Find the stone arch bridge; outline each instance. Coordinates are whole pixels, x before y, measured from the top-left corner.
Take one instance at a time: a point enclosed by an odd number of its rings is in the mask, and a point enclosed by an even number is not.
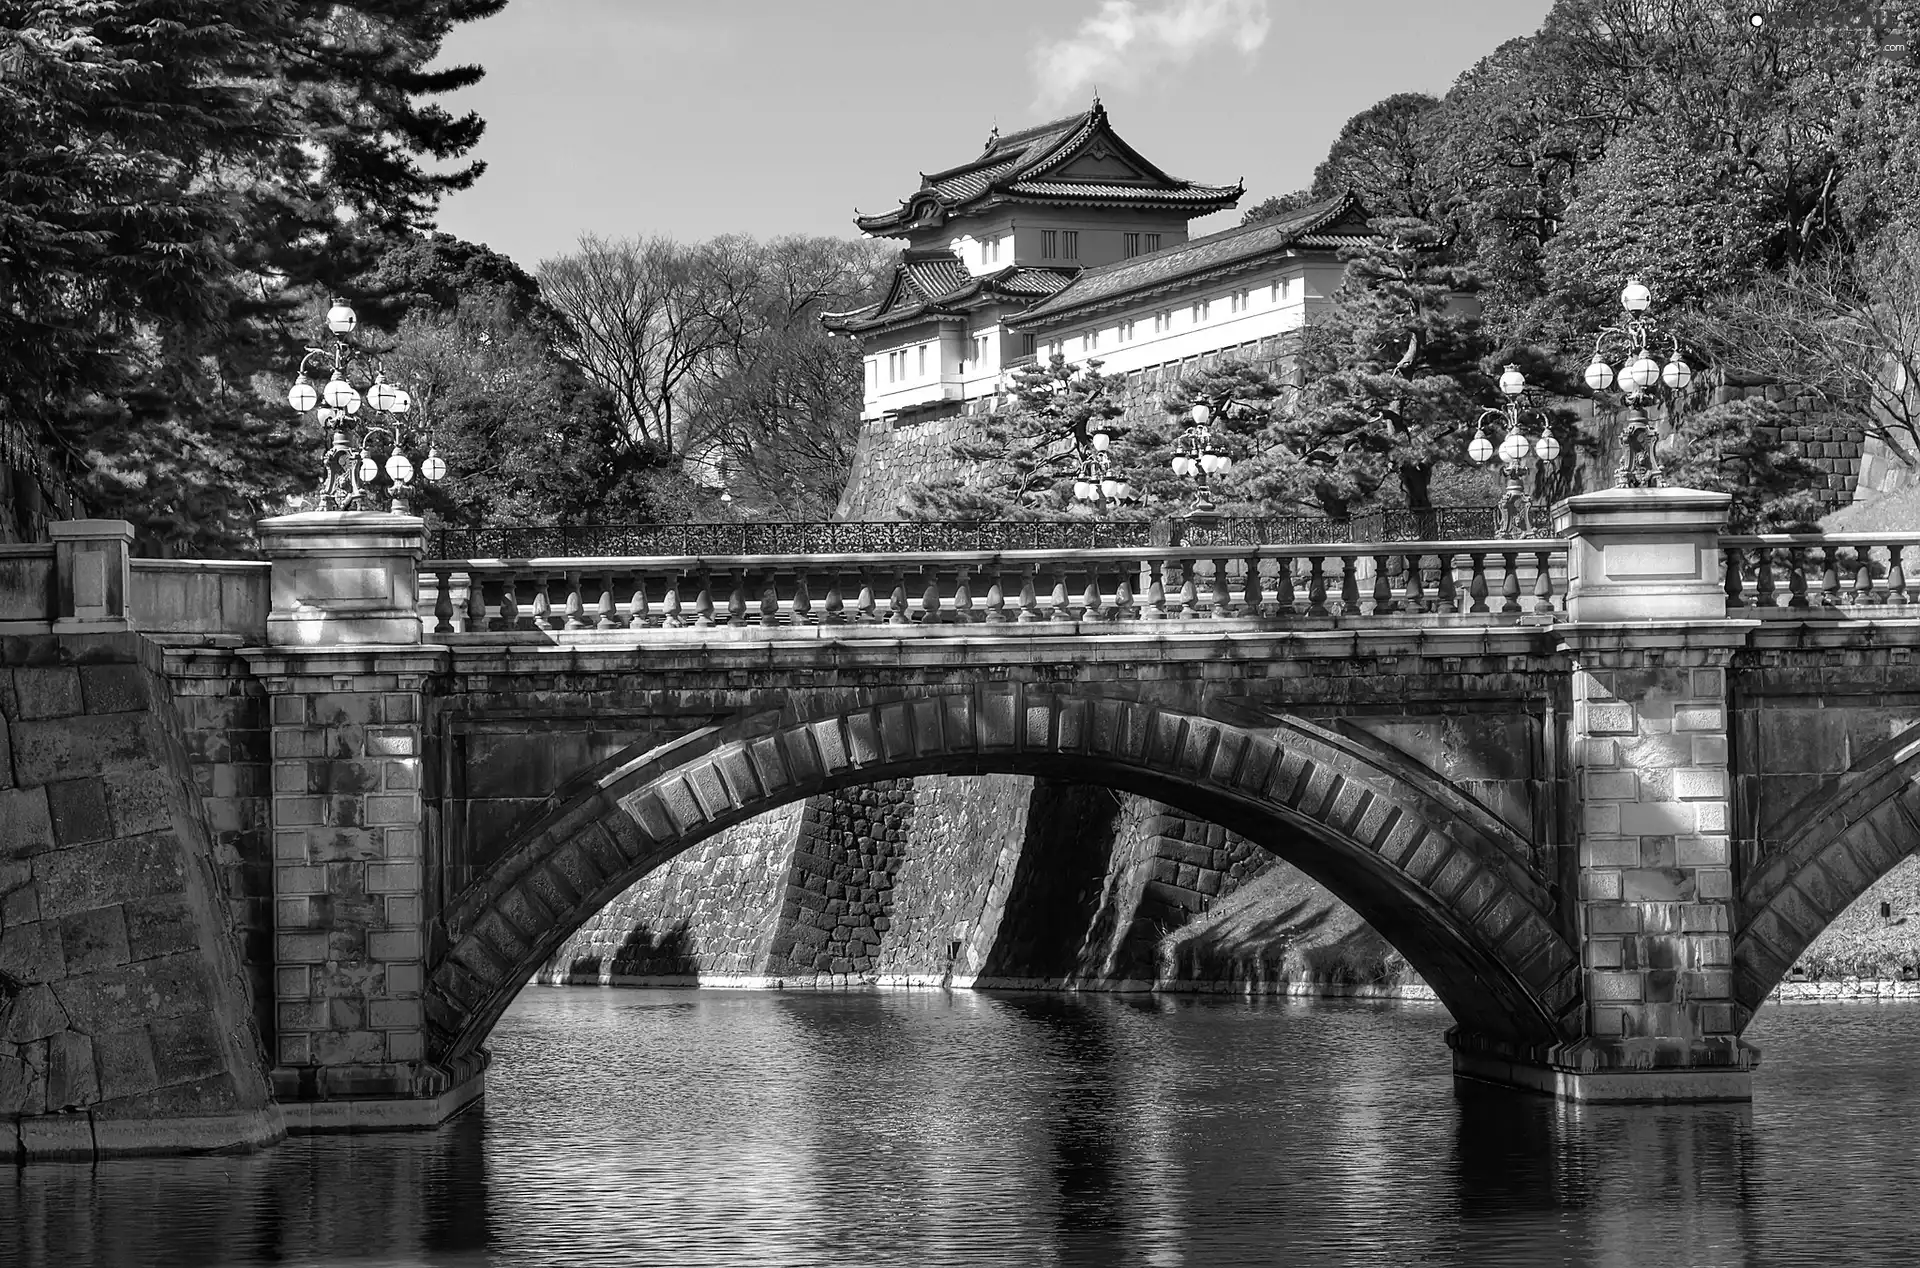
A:
[[[861,783],[926,774],[1029,773],[1143,793],[1238,832],[1314,876],[1386,936],[1444,999],[1458,1074],[1592,1101],[1745,1098],[1755,1054],[1739,1036],[1770,989],[1821,929],[1919,841],[1920,690],[1910,658],[1920,630],[1896,538],[1723,538],[1724,496],[1662,490],[1586,495],[1558,508],[1561,537],[1540,541],[1285,546],[1220,543],[1106,549],[430,561],[418,520],[367,514],[300,515],[262,522],[266,562],[131,561],[122,525],[71,524],[53,548],[10,548],[0,617],[10,668],[7,903],[0,941],[8,1042],[21,1093],[8,1107],[26,1153],[94,1153],[311,1130],[431,1124],[479,1094],[492,1022],[570,932],[651,869],[712,834],[793,800]],[[169,1100],[164,1037],[191,1022],[221,1094]],[[115,876],[139,858],[186,923],[164,954],[139,941],[156,898]],[[486,797],[487,762],[539,772],[544,795],[505,805]],[[163,961],[175,996],[151,1018],[138,1012]],[[157,808],[140,820],[130,782]]]

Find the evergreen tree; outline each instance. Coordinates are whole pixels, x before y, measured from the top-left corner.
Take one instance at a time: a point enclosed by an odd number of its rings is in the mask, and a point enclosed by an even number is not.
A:
[[[1257,501],[1279,505],[1311,503],[1329,516],[1343,519],[1377,499],[1397,500],[1416,512],[1431,509],[1435,466],[1463,463],[1473,418],[1490,399],[1491,385],[1479,363],[1487,348],[1477,318],[1455,304],[1454,295],[1475,289],[1471,273],[1448,262],[1435,229],[1417,220],[1389,219],[1376,222],[1377,238],[1345,253],[1347,275],[1326,316],[1309,329],[1301,354],[1305,384],[1299,407],[1276,413],[1266,446],[1244,478]]]
[[[420,160],[457,161],[479,138],[482,122],[419,101],[478,80],[478,67],[426,70],[452,26],[497,11],[505,0],[346,0],[321,6],[226,0],[83,0],[59,5],[0,0],[0,255],[0,411],[64,464],[95,512],[135,520],[146,543],[177,551],[218,550],[242,539],[250,518],[304,481],[326,438],[295,433],[279,393],[300,344],[288,318],[365,267],[383,233],[422,225],[442,193],[472,183],[478,163],[428,170]]]
[[[1664,481],[1671,486],[1731,493],[1727,532],[1734,534],[1817,531],[1817,521],[1827,508],[1815,491],[1825,485],[1826,473],[1802,456],[1800,444],[1780,440],[1781,427],[1849,425],[1844,416],[1794,414],[1771,401],[1744,399],[1712,406],[1695,414],[1683,416],[1679,425],[1680,455],[1665,464]]]
[[[1277,411],[1283,407],[1288,392],[1284,383],[1268,368],[1234,358],[1184,374],[1162,394],[1162,416],[1129,429],[1115,446],[1114,461],[1123,465],[1144,506],[1163,516],[1197,501],[1198,479],[1177,474],[1171,465],[1180,437],[1190,428],[1193,406],[1204,404],[1209,410],[1208,434],[1213,450],[1233,460],[1231,469],[1208,477],[1208,497],[1218,514],[1240,516],[1262,516],[1293,513],[1295,507],[1270,505],[1256,499],[1249,488],[1250,460],[1258,452]]]
[[[1006,519],[1054,519],[1092,516],[1095,508],[1073,498],[1073,485],[1080,476],[1096,424],[1112,424],[1122,413],[1110,381],[1101,374],[1098,360],[1078,365],[1055,353],[1046,363],[1023,367],[1014,374],[1011,406],[984,417],[979,432],[952,446],[953,458],[966,465],[965,474],[912,484],[903,497],[903,508],[910,519],[979,522]]]

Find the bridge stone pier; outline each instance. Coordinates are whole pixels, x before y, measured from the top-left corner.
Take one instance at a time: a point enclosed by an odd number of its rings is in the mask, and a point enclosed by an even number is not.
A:
[[[1920,701],[1910,657],[1920,631],[1904,539],[1723,536],[1724,495],[1659,490],[1583,495],[1559,506],[1553,540],[1279,545],[1229,539],[1177,546],[706,553],[589,558],[429,560],[420,520],[363,513],[294,515],[261,522],[262,562],[128,560],[124,530],[107,524],[54,548],[0,548],[10,757],[0,942],[0,1107],[23,1155],[114,1153],[107,1053],[161,1062],[171,1021],[135,992],[118,1018],[67,1006],[59,1027],[35,1000],[66,1001],[91,954],[77,924],[58,965],[38,940],[49,919],[132,928],[134,894],[60,888],[95,836],[76,827],[69,776],[134,758],[43,747],[63,709],[84,716],[94,697],[49,695],[47,672],[98,660],[102,622],[151,666],[153,724],[179,737],[177,758],[149,778],[171,789],[175,848],[208,878],[185,991],[217,994],[227,1074],[271,1093],[143,1138],[151,1148],[256,1144],[281,1132],[434,1125],[481,1094],[489,1030],[521,987],[581,924],[656,867],[711,835],[796,800],[858,785],[927,775],[1026,774],[1141,793],[1235,831],[1314,876],[1394,944],[1450,1008],[1456,1074],[1589,1102],[1745,1099],[1758,1054],[1739,1037],[1768,992],[1825,924],[1914,847]],[[132,973],[148,953],[111,942]],[[92,1084],[69,1068],[90,1052]]]

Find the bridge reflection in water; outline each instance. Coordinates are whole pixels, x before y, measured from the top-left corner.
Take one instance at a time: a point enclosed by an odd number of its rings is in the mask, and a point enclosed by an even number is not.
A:
[[[1920,1009],[1835,1004],[1767,1009],[1754,1029],[1775,1055],[1754,1106],[1588,1107],[1489,1089],[1455,1093],[1438,1035],[1448,1019],[1434,1005],[1011,997],[922,991],[832,995],[531,988],[501,1023],[487,1105],[429,1134],[304,1138],[259,1156],[28,1166],[0,1186],[0,1262],[128,1264],[330,1262],[453,1264],[1135,1263],[1198,1264],[1425,1262],[1616,1264],[1896,1261],[1909,1245],[1904,1199],[1919,1175],[1920,1102],[1907,1056],[1920,1033]]]

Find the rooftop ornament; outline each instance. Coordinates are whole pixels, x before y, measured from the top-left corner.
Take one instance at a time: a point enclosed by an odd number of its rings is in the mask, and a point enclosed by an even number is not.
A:
[[[407,513],[416,474],[436,483],[447,475],[447,465],[429,441],[427,454],[417,468],[406,452],[403,424],[413,404],[407,391],[387,382],[376,358],[351,338],[358,326],[357,313],[343,301],[334,300],[326,315],[328,336],[320,346],[308,346],[288,395],[289,406],[300,413],[314,411],[318,422],[332,433],[319,500],[323,509],[333,511],[382,509],[382,503],[397,513]],[[354,384],[355,377],[366,384],[364,392]]]
[[[1624,394],[1630,411],[1622,436],[1624,452],[1614,480],[1617,488],[1658,488],[1663,480],[1656,448],[1656,433],[1645,408],[1650,397],[1663,387],[1669,399],[1689,385],[1694,372],[1680,356],[1678,336],[1660,329],[1648,314],[1652,300],[1650,290],[1637,279],[1629,279],[1621,294],[1622,316],[1618,325],[1604,327],[1597,335],[1592,359],[1583,376],[1588,387],[1597,394],[1612,387]],[[1670,352],[1664,366],[1650,350],[1656,340],[1670,343]],[[1617,370],[1608,358],[1620,361]]]
[[[1532,500],[1524,485],[1532,457],[1549,464],[1560,458],[1561,444],[1548,430],[1546,414],[1526,402],[1528,387],[1524,376],[1515,365],[1508,364],[1497,382],[1504,399],[1500,406],[1483,409],[1467,449],[1470,460],[1483,464],[1499,457],[1506,482],[1496,514],[1497,533],[1504,539],[1532,536]],[[1531,413],[1540,420],[1541,435],[1531,440],[1522,423],[1522,416]],[[1491,420],[1505,434],[1497,447],[1485,431]]]

